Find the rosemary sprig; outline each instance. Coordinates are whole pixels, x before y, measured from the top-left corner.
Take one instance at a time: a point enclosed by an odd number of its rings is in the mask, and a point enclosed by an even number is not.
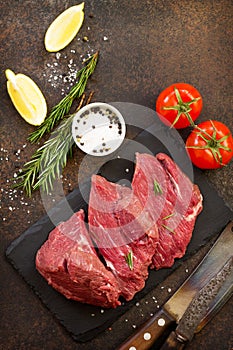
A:
[[[58,128],[50,134],[53,137],[46,141],[41,148],[42,152],[40,158],[40,171],[37,182],[33,186],[33,190],[40,188],[47,193],[53,188],[53,181],[62,174],[62,169],[66,166],[68,154],[72,155],[72,151],[73,139],[71,130],[73,118],[73,116],[69,116],[69,118],[62,121]]]
[[[161,226],[168,230],[170,232],[174,234],[175,234],[175,231],[171,228],[164,224],[161,225]]]
[[[162,194],[162,189],[158,182],[155,180],[154,181],[154,191],[156,195],[161,194]]]
[[[71,116],[67,119],[62,121],[61,125],[51,134],[51,138],[46,141],[43,146],[36,150],[32,157],[32,159],[24,165],[23,170],[20,174],[18,179],[22,180],[14,187],[20,188],[22,187],[26,192],[28,196],[31,196],[32,191],[40,187],[48,193],[52,188],[53,180],[61,174],[61,169],[66,165],[67,159],[68,154],[71,148],[72,143],[72,138],[71,127],[73,119]]]
[[[161,224],[162,227],[166,229],[170,232],[174,234],[175,234],[175,231],[171,228],[168,226],[164,224]],[[175,214],[176,213],[172,213],[162,218],[162,220],[166,220],[174,216]]]
[[[162,218],[162,220],[166,220],[175,215],[175,213],[172,213]]]
[[[72,152],[73,139],[71,130],[73,118],[74,115],[70,115],[65,119],[63,120],[56,130],[51,133],[51,137],[34,153],[30,161],[25,164],[22,171],[18,177],[21,181],[15,185],[15,187],[24,189],[29,197],[31,195],[33,190],[40,188],[47,193],[53,188],[53,181],[60,176],[67,162],[68,155],[73,153]],[[85,98],[84,93],[77,109],[77,110],[81,108]],[[86,105],[90,102],[93,92],[89,96]]]
[[[131,251],[126,255],[125,256],[125,260],[131,271],[132,269],[133,271],[133,252]]]
[[[61,120],[69,113],[72,106],[73,102],[76,98],[80,98],[84,92],[88,79],[94,71],[97,63],[98,57],[98,52],[97,52],[84,62],[88,62],[82,69],[77,72],[76,78],[80,80],[73,86],[68,94],[56,105],[52,109],[50,114],[40,126],[33,132],[29,135],[28,140],[33,143],[39,140],[47,133],[52,131],[55,125]]]

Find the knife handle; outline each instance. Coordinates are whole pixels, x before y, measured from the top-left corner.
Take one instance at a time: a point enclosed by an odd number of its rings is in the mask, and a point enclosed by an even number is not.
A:
[[[148,350],[156,340],[160,338],[160,337],[171,325],[175,323],[175,320],[167,313],[162,309],[161,309],[145,323],[130,337],[116,350]]]

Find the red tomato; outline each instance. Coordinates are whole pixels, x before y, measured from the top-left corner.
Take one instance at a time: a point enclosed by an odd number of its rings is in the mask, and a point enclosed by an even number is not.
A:
[[[188,137],[186,141],[186,147],[192,161],[194,165],[200,168],[205,169],[213,169],[220,168],[229,163],[233,155],[233,139],[230,131],[225,124],[218,121],[212,120],[207,121],[203,122],[196,126]]]
[[[187,127],[187,126],[195,124],[192,122],[197,119],[202,109],[202,98],[198,90],[191,85],[184,83],[177,83],[171,85],[161,92],[157,99],[156,104],[156,111],[159,117],[166,125],[173,126],[178,129]]]

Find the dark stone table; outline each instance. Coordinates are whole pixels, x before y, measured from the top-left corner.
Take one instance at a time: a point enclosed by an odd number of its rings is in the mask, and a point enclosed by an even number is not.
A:
[[[203,97],[204,105],[199,121],[214,118],[227,124],[233,130],[232,106],[233,66],[233,4],[231,0],[210,1],[186,0],[178,2],[171,0],[160,1],[90,0],[85,1],[85,21],[79,33],[70,45],[57,55],[45,51],[43,41],[45,31],[56,15],[76,2],[72,1],[35,1],[28,0],[11,1],[7,0],[0,3],[0,59],[1,71],[0,78],[1,100],[0,104],[1,142],[0,153],[1,175],[1,233],[0,237],[1,263],[0,286],[0,349],[8,350],[97,349],[113,350],[128,336],[153,312],[146,302],[150,296],[145,298],[102,333],[90,342],[81,344],[75,342],[51,314],[8,262],[5,257],[5,251],[9,244],[45,213],[39,192],[35,192],[30,199],[20,190],[12,190],[12,179],[38,146],[27,143],[27,135],[35,129],[21,118],[13,107],[6,90],[6,80],[4,72],[6,68],[29,75],[40,87],[46,97],[49,109],[63,97],[74,81],[74,72],[81,67],[83,57],[96,51],[100,50],[100,57],[96,71],[88,85],[88,91],[95,90],[93,101],[122,101],[136,103],[154,109],[156,99],[161,90],[174,82],[183,81],[197,86]],[[186,348],[192,350],[229,350],[233,348],[233,330],[232,326],[233,300],[231,299],[218,314],[193,340]],[[153,291],[157,296],[160,306],[168,297],[170,288],[173,292],[187,276],[187,268],[190,272],[201,259],[209,248],[211,243],[207,243],[195,256],[188,260]],[[206,176],[229,205],[233,209],[232,163],[221,170],[205,172]],[[70,160],[64,172],[63,183],[65,193],[72,191],[77,185],[76,169],[84,154],[76,149],[74,159]]]

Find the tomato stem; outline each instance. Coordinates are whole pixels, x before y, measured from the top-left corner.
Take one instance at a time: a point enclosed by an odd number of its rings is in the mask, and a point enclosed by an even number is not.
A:
[[[202,97],[198,97],[193,99],[188,102],[184,102],[181,97],[179,90],[175,87],[174,86],[174,90],[177,100],[178,104],[174,106],[164,106],[163,109],[166,110],[175,110],[178,112],[176,117],[171,126],[172,128],[177,123],[181,115],[184,114],[188,120],[190,124],[190,125],[194,127],[195,125],[189,113],[191,110],[192,112],[191,104],[196,103]]]
[[[209,149],[214,157],[215,161],[222,165],[226,165],[222,163],[222,156],[220,152],[220,148],[231,153],[232,149],[221,144],[223,142],[228,138],[229,138],[230,134],[228,134],[219,139],[216,138],[217,134],[217,130],[212,120],[209,121],[211,122],[213,129],[213,134],[211,135],[197,125],[195,125],[195,129],[196,129],[200,132],[196,132],[197,135],[203,139],[206,143],[205,145],[201,146],[186,146],[186,148],[199,149]]]

